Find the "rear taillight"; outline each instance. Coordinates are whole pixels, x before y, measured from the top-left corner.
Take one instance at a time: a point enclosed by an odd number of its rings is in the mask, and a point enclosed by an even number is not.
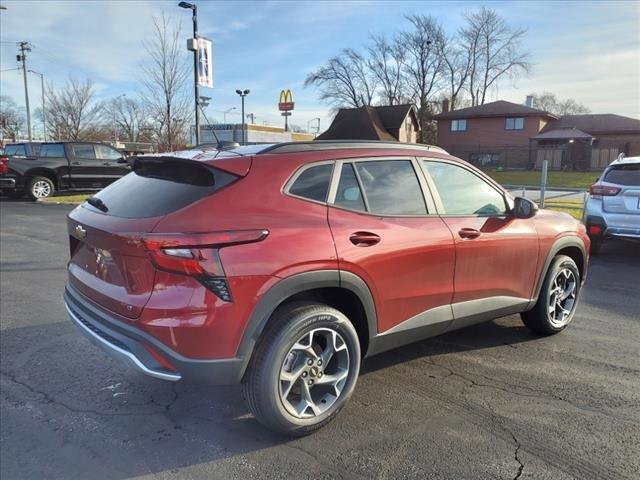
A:
[[[621,190],[619,187],[607,186],[599,184],[593,184],[590,188],[590,194],[591,198],[601,198],[604,196],[614,196],[618,194]]]
[[[9,170],[9,158],[5,156],[0,156],[0,174],[7,174]]]
[[[230,231],[201,234],[148,234],[143,236],[143,242],[155,267],[162,270],[192,276],[223,300],[230,302],[232,299],[223,268],[219,255],[219,249],[227,246],[258,242],[266,238],[269,232],[265,230],[244,230],[240,231]]]

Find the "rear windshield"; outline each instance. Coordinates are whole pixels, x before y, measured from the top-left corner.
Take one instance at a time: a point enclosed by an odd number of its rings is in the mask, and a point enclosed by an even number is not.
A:
[[[5,148],[4,154],[8,156],[26,156],[26,149],[24,145],[22,144],[10,144],[12,145],[7,145]]]
[[[618,165],[611,168],[604,176],[603,181],[620,185],[631,186],[640,186],[640,164],[629,164],[627,165]]]
[[[85,202],[83,206],[92,210],[112,216],[128,218],[143,218],[161,216],[178,210],[201,199],[237,179],[237,176],[206,166],[192,162],[182,162],[163,159],[161,163],[144,164],[135,170],[99,192],[95,197],[101,199],[108,210],[104,212]]]

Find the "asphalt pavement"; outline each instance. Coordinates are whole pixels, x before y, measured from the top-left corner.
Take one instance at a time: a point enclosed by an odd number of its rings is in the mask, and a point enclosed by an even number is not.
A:
[[[209,387],[168,383],[144,376],[111,359],[88,342],[67,319],[62,301],[68,248],[64,220],[70,206],[0,201],[0,371],[0,476],[3,480],[47,478],[102,479],[148,478],[173,479],[393,478],[500,479],[584,479],[639,478],[640,462],[640,246],[626,243],[606,244],[600,256],[593,259],[576,317],[566,331],[553,337],[539,337],[525,329],[517,316],[509,316],[367,359],[352,400],[333,423],[310,437],[293,440],[272,434],[257,423],[244,407],[238,387]]]

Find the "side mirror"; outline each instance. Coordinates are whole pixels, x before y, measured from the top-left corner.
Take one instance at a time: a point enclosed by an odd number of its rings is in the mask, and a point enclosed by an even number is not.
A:
[[[513,213],[516,218],[526,219],[531,218],[536,215],[538,209],[538,205],[532,201],[526,198],[522,197],[516,197],[514,200],[514,204]]]

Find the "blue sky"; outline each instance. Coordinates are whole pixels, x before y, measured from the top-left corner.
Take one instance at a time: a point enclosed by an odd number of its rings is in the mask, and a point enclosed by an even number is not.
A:
[[[640,2],[433,2],[401,1],[262,2],[199,2],[200,33],[214,40],[214,88],[201,93],[213,98],[208,116],[222,120],[220,111],[240,105],[235,88],[250,88],[252,93],[247,98],[247,112],[256,113],[256,123],[282,124],[276,105],[280,89],[291,88],[297,105],[291,122],[306,127],[308,120],[320,116],[324,129],[330,120],[329,107],[319,102],[315,88],[303,88],[305,75],[343,47],[359,48],[366,43],[370,34],[392,33],[406,26],[405,13],[431,14],[438,18],[449,33],[455,31],[462,22],[461,13],[482,5],[491,6],[500,12],[510,24],[528,29],[525,47],[531,51],[534,67],[532,75],[513,84],[506,79],[497,91],[491,92],[491,101],[499,98],[521,103],[528,92],[552,91],[562,97],[571,97],[586,105],[595,113],[615,113],[640,118]],[[146,59],[142,41],[150,35],[153,16],[163,12],[182,25],[184,39],[191,31],[190,12],[176,7],[177,1],[0,1],[7,9],[0,12],[1,70],[15,68],[16,41],[26,40],[34,44],[29,59],[29,68],[45,73],[47,80],[59,86],[71,75],[79,79],[92,78],[101,99],[124,93],[134,97],[139,90],[140,64]],[[0,91],[23,106],[22,78],[17,70],[0,73]],[[30,74],[29,83],[32,102],[39,106],[40,78]],[[233,111],[226,119],[240,121],[240,115]]]

